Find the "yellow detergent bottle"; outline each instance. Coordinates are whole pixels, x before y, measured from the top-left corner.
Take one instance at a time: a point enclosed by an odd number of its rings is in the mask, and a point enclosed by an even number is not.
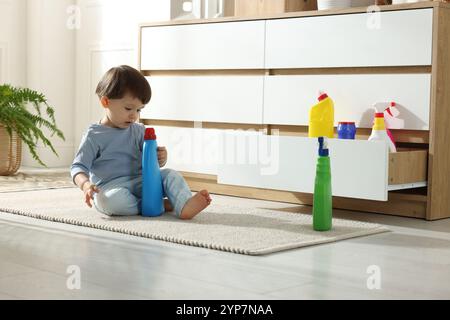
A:
[[[334,105],[333,101],[326,93],[320,92],[318,98],[319,102],[310,109],[309,116],[309,137],[323,137],[334,138]]]

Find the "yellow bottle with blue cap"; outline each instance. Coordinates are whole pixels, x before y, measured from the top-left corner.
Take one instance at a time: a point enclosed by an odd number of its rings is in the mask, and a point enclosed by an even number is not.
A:
[[[318,98],[319,102],[310,109],[309,114],[309,126],[308,137],[323,137],[334,138],[334,102],[326,93],[320,92]]]

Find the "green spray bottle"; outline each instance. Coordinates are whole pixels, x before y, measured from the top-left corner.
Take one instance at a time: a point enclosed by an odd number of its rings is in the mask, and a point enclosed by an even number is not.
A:
[[[317,162],[313,203],[313,229],[316,231],[329,231],[332,227],[332,199],[331,176],[331,171],[329,153],[326,138],[322,137],[318,137],[319,145],[319,156]]]

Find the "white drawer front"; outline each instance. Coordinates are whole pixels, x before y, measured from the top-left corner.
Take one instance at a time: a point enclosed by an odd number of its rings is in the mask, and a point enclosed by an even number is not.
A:
[[[398,118],[404,120],[404,129],[419,130],[429,130],[429,119],[431,75],[427,74],[359,74],[355,75],[315,75],[269,76],[265,77],[264,112],[264,124],[308,125],[309,119],[309,110],[317,101],[318,91],[323,90],[328,93],[335,103],[335,125],[340,121],[354,121],[358,127],[371,128],[373,123],[374,111],[372,107],[374,103],[395,101],[400,114]]]
[[[156,76],[147,78],[152,88],[152,99],[147,107],[143,109],[142,119],[156,119],[213,122],[246,123],[262,124],[263,76]]]
[[[251,22],[240,22],[218,23],[171,26],[151,27],[142,27],[141,52],[141,69],[145,70],[218,69],[261,69],[264,65],[264,43],[265,21],[253,21]]]
[[[308,193],[313,193],[317,159],[317,152],[318,144],[316,139],[298,137],[276,136],[259,136],[258,141],[254,147],[259,157],[257,161],[242,163],[232,163],[228,162],[219,166],[218,182],[222,184],[237,185],[252,187]],[[332,176],[332,192],[334,196],[387,201],[388,187],[388,151],[386,143],[382,141],[347,140],[329,139]]]
[[[158,145],[167,147],[168,153],[168,161],[165,167],[180,171],[216,175],[218,174],[218,165],[223,164],[227,162],[223,151],[230,145],[234,145],[234,141],[230,141],[225,138],[230,135],[226,132],[233,132],[233,136],[249,135],[248,131],[242,132],[230,130],[195,128],[185,128],[166,126],[153,126],[156,132]],[[254,135],[262,135],[262,133],[256,131],[249,134]]]
[[[432,9],[427,9],[381,12],[375,15],[363,13],[355,14],[298,18],[271,20],[267,20],[266,53],[266,68],[293,68],[326,67],[393,66],[424,65],[431,65],[432,49]],[[369,28],[368,23],[374,27]]]

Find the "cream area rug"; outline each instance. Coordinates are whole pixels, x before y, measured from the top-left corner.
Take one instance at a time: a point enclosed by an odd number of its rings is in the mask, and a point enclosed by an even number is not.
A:
[[[15,174],[10,176],[0,176],[0,192],[8,192],[21,191],[34,190],[51,189],[75,187],[72,182],[70,174],[67,169],[54,169],[50,170],[34,169],[24,169]]]
[[[0,193],[0,216],[4,212],[52,221],[58,223],[64,223],[100,229],[186,245],[195,246],[249,255],[260,255],[290,249],[326,243],[388,231],[385,227],[376,224],[338,219],[333,219],[333,229],[328,232],[316,232],[312,230],[312,220],[311,215],[258,208],[231,206],[222,201],[215,202],[213,194],[213,203],[203,212],[190,221],[179,220],[172,214],[168,213],[156,218],[145,218],[141,216],[129,217],[109,217],[87,207],[83,202],[81,192],[74,188],[5,193]]]

